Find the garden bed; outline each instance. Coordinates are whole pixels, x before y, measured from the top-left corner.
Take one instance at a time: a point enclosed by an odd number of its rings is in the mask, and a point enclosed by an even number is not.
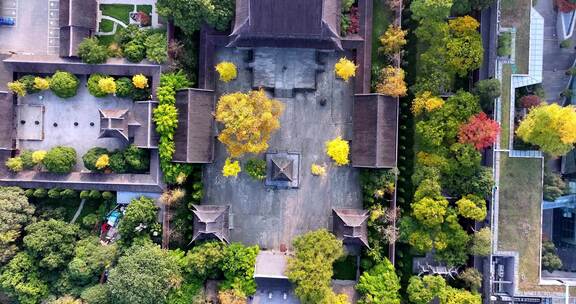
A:
[[[334,273],[333,275],[333,279],[342,280],[356,280],[356,256],[349,255],[341,260],[336,261],[333,265],[333,269]]]

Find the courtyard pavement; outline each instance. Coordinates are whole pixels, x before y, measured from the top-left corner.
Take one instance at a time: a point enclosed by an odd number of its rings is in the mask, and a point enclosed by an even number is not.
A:
[[[39,55],[47,55],[49,51],[48,45],[49,43],[49,19],[52,19],[49,14],[54,14],[57,23],[58,10],[49,10],[49,0],[2,0],[0,3],[0,12],[4,12],[16,13],[16,26],[0,26],[0,53],[7,53],[12,52],[17,53]],[[54,33],[57,37],[58,33]],[[5,16],[1,13],[0,16]]]
[[[336,167],[325,153],[325,142],[339,136],[350,140],[353,93],[353,82],[346,83],[335,79],[333,68],[335,62],[344,54],[336,53],[328,53],[324,58],[326,71],[317,75],[318,88],[315,92],[296,92],[293,98],[279,99],[287,106],[281,118],[281,129],[275,133],[270,141],[270,151],[292,151],[301,153],[300,174],[300,189],[278,190],[267,189],[263,182],[254,181],[243,172],[236,178],[226,178],[222,176],[221,171],[226,155],[225,147],[217,141],[215,149],[215,161],[204,169],[205,204],[231,205],[231,241],[237,241],[249,244],[257,244],[266,249],[279,249],[283,243],[289,248],[294,237],[309,231],[321,228],[331,229],[331,211],[333,207],[362,208],[361,193],[358,178],[358,171],[350,166]],[[224,49],[217,52],[217,62],[224,60],[233,61],[238,67],[238,79],[226,84],[220,82],[216,85],[218,94],[240,91],[245,92],[251,89],[252,77],[244,61],[247,57],[246,53],[238,50]],[[327,164],[327,175],[323,177],[311,176],[310,169],[312,163]],[[294,58],[293,65],[301,64],[299,58]],[[318,103],[325,98],[327,103],[324,107]]]
[[[27,121],[23,124],[19,121],[24,119],[19,117],[17,123],[19,135],[25,129],[29,132],[30,128],[42,129],[44,139],[39,141],[33,140],[20,140],[20,149],[41,150],[46,150],[59,145],[72,147],[76,149],[78,160],[76,171],[84,169],[81,157],[91,148],[98,146],[112,150],[126,146],[119,138],[98,138],[100,131],[100,115],[98,109],[112,109],[116,108],[131,109],[133,102],[129,99],[123,99],[112,96],[104,98],[97,98],[89,94],[86,84],[86,76],[79,76],[81,81],[77,96],[67,99],[63,99],[54,95],[49,91],[20,97],[19,103],[44,106],[43,124],[32,127],[35,121]],[[39,96],[45,97],[40,101]],[[77,127],[73,124],[77,122]],[[89,123],[94,123],[93,127]]]
[[[554,8],[554,3],[550,0],[541,0],[536,3],[535,9],[544,17],[544,54],[543,77],[542,85],[546,94],[546,100],[549,102],[558,102],[560,97],[560,93],[568,86],[569,77],[565,73],[572,65],[576,57],[575,46],[576,48],[576,35],[573,35],[571,39],[573,45],[569,48],[559,48],[559,39],[556,32],[557,12]]]

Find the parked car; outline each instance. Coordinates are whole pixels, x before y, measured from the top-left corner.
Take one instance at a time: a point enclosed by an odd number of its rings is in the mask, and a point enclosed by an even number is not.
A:
[[[15,24],[15,19],[11,17],[0,17],[0,27],[1,25],[5,25],[14,26]]]

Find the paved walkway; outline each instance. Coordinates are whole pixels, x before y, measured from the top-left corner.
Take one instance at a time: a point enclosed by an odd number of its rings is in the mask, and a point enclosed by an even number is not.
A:
[[[542,84],[545,91],[547,101],[552,102],[559,102],[560,93],[566,88],[570,77],[565,74],[566,70],[570,68],[576,58],[576,52],[573,50],[576,45],[576,35],[572,35],[572,47],[568,48],[560,48],[558,38],[556,31],[557,13],[554,9],[553,5],[553,1],[547,0],[537,1],[535,8],[544,18],[544,55],[543,76]]]

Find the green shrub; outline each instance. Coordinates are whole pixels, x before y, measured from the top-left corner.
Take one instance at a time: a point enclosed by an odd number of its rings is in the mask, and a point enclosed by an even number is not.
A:
[[[160,64],[166,62],[167,58],[167,39],[165,35],[160,33],[149,35],[146,39],[145,46],[146,44],[146,57],[149,61]]]
[[[5,163],[6,167],[11,171],[17,173],[15,172],[19,172],[23,170],[23,162],[21,158],[22,157],[15,157],[11,158],[8,158]]]
[[[18,80],[22,83],[23,83],[26,89],[26,91],[28,94],[32,94],[40,92],[40,90],[36,88],[35,89],[34,82],[35,76],[31,75],[25,75]]]
[[[102,171],[97,168],[96,167],[96,162],[101,155],[109,153],[107,149],[100,147],[94,147],[89,150],[84,154],[82,158],[84,165],[88,170],[93,171]]]
[[[511,48],[512,34],[509,32],[503,32],[505,33],[501,33],[498,37],[498,44],[497,55],[503,57],[512,55],[511,54]]]
[[[72,97],[76,95],[79,86],[79,82],[78,78],[74,75],[70,73],[61,71],[57,71],[52,77],[50,83],[50,88],[53,93],[57,96],[61,98],[68,98]]]
[[[124,54],[127,60],[131,62],[137,63],[141,62],[144,58],[146,54],[146,49],[144,45],[139,43],[140,42],[132,41],[125,45]]]
[[[60,194],[62,198],[72,199],[77,197],[78,195],[78,194],[75,190],[69,189],[64,189]]]
[[[108,289],[106,284],[98,284],[91,287],[89,287],[83,290],[80,296],[83,301],[88,304],[106,304],[110,303],[110,297]]]
[[[108,191],[104,191],[103,193],[102,191],[102,198],[105,200],[112,200],[114,198],[114,194],[113,193]]]
[[[88,199],[89,197],[90,191],[86,190],[82,190],[80,193],[79,197],[82,199]]]
[[[566,39],[562,41],[561,40],[560,47],[561,48],[570,48],[572,45],[572,41],[570,39]]]
[[[110,169],[115,173],[125,173],[127,170],[127,166],[123,151],[115,150],[110,157],[109,166]]]
[[[58,188],[49,189],[47,193],[49,198],[54,199],[59,199],[61,196],[61,192]]]
[[[109,94],[103,91],[102,91],[99,85],[99,81],[104,78],[109,77],[108,76],[100,74],[92,74],[88,79],[87,84],[89,93],[94,96],[99,98],[104,97],[108,95]]]
[[[47,193],[46,189],[42,188],[37,188],[39,189],[35,189],[33,195],[35,198],[39,198],[39,199],[47,197]]]
[[[124,28],[119,29],[115,37],[116,41],[120,46],[124,48],[128,43],[134,40],[141,41],[139,42],[144,43],[146,33],[145,31],[141,31],[139,27],[135,24],[131,24]]]
[[[33,158],[32,157],[33,151],[25,150],[19,155],[22,161],[23,167],[25,169],[32,169],[34,168],[36,164],[33,162]]]
[[[82,219],[82,225],[87,228],[91,228],[95,226],[98,223],[99,219],[98,215],[96,214],[91,214],[84,216]]]
[[[175,72],[165,73],[161,74],[160,81],[160,87],[171,87],[175,91],[181,89],[190,87],[192,85],[191,81],[187,78],[186,74],[181,70]]]
[[[261,159],[260,159],[253,158],[248,160],[245,166],[245,170],[249,176],[256,180],[261,181],[265,179],[266,177],[266,161]]]
[[[62,174],[71,172],[76,164],[76,152],[72,147],[57,146],[48,151],[42,163],[49,172]]]
[[[151,96],[151,94],[149,88],[142,89],[134,88],[131,93],[131,99],[134,101],[141,101],[150,100]]]
[[[124,77],[123,77],[116,80],[116,96],[119,97],[123,98],[130,97],[134,88],[134,87],[130,78]]]
[[[109,53],[107,47],[103,45],[101,45],[96,37],[92,38],[86,38],[79,44],[78,49],[78,55],[82,60],[84,62],[90,64],[100,64],[105,63],[109,56]]]
[[[133,145],[131,145],[124,151],[124,155],[127,166],[128,164],[129,171],[133,171],[138,172],[147,171],[149,167],[150,156],[148,151],[137,147]]]
[[[25,193],[25,196],[29,198],[33,197],[34,191],[36,190],[32,189],[26,189],[24,193]]]
[[[90,192],[89,190],[88,199],[94,200],[97,200],[101,198],[102,197],[100,192],[97,190],[91,190]]]

